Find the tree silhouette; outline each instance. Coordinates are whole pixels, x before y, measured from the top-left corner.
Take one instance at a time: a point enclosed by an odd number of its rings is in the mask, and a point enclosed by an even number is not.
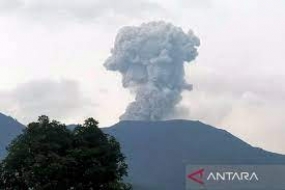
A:
[[[119,143],[113,137],[103,133],[98,126],[98,122],[92,118],[87,119],[83,125],[79,125],[72,131],[67,129],[65,125],[55,121],[50,122],[48,116],[40,116],[37,122],[30,123],[23,133],[12,142],[8,148],[8,155],[2,162],[0,166],[0,189],[9,190],[70,190],[124,190],[131,189],[130,185],[123,183],[122,178],[127,175],[127,166],[125,162],[125,158],[121,152]]]

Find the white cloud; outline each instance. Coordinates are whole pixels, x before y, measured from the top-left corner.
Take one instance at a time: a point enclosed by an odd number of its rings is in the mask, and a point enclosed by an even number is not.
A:
[[[1,0],[0,3],[0,12],[1,12],[4,11],[2,12],[13,10],[21,6],[22,4],[21,0]]]
[[[138,17],[149,13],[155,11],[163,11],[161,7],[157,3],[141,0],[132,1],[124,0],[119,1],[113,0],[103,0],[105,1],[97,0],[38,0],[3,0],[0,6],[4,12],[5,9],[9,10],[13,10],[17,9],[18,13],[23,13],[35,19],[48,18],[55,18],[55,20],[59,18],[70,18],[82,20],[91,20],[102,17],[110,15],[116,15]]]
[[[65,80],[55,81],[46,79],[48,80],[31,81],[26,83],[20,84],[14,89],[8,92],[3,92],[0,94],[1,100],[5,100],[1,106],[2,109],[7,113],[26,123],[32,121],[40,115],[47,115],[52,118],[67,121],[75,121],[75,119],[84,119],[82,113],[87,113],[95,107],[96,105],[92,103],[92,101],[84,97],[81,92],[78,83],[74,81],[69,80]]]

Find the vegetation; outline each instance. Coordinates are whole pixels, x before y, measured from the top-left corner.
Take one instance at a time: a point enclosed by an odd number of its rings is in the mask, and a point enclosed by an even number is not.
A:
[[[119,143],[113,137],[103,133],[98,126],[98,122],[91,118],[87,119],[83,125],[79,125],[73,130],[69,130],[65,125],[55,121],[50,122],[48,116],[40,116],[37,122],[30,123],[23,133],[14,140],[8,148],[8,155],[2,162],[0,166],[0,189],[7,190],[78,190],[124,190],[131,189],[129,185],[122,182],[123,177],[127,175],[127,166],[125,162],[125,158],[121,152]]]

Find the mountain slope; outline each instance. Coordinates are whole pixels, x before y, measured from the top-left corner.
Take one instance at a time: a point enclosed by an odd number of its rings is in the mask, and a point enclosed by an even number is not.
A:
[[[6,147],[8,146],[12,139],[13,139],[18,135],[19,135],[24,127],[24,126],[12,118],[4,115],[0,113],[0,159],[4,157],[6,153]]]
[[[185,189],[185,165],[190,164],[263,164],[272,164],[285,163],[285,156],[267,152],[261,149],[255,148],[246,143],[227,132],[204,124],[196,121],[173,120],[171,121],[147,122],[137,121],[127,121],[121,122],[109,128],[104,129],[105,132],[116,137],[121,144],[122,150],[127,157],[129,168],[129,179],[134,186],[134,190],[171,190],[176,189],[180,190]]]
[[[285,156],[267,152],[259,148],[255,148],[239,139],[227,132],[210,126],[197,121],[175,120],[169,121],[148,122],[140,121],[124,121],[108,128],[103,128],[104,132],[115,136],[121,144],[123,153],[126,155],[129,166],[129,176],[127,180],[133,184],[135,190],[180,190],[185,189],[185,167],[189,164],[285,164]],[[0,158],[5,155],[5,148],[11,141],[16,136],[20,133],[24,126],[11,118],[0,114]]]

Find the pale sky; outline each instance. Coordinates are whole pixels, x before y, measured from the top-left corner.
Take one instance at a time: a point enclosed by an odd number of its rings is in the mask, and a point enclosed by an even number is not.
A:
[[[97,119],[102,127],[113,125],[134,97],[128,90],[122,88],[120,75],[113,72],[106,71],[103,65],[113,45],[117,31],[124,26],[139,25],[144,22],[162,20],[166,21],[181,27],[186,31],[190,29],[202,40],[197,59],[186,66],[187,81],[193,84],[194,90],[183,94],[183,100],[180,104],[183,108],[180,114],[172,118],[199,120],[226,130],[249,143],[267,150],[281,153],[285,153],[284,141],[285,137],[285,67],[284,63],[285,59],[285,1],[281,0],[140,0],[133,1],[125,0],[72,0],[0,0],[0,112],[12,116],[25,124],[35,120],[40,114],[47,114],[52,118],[68,123],[80,123],[86,118],[91,116]]]

